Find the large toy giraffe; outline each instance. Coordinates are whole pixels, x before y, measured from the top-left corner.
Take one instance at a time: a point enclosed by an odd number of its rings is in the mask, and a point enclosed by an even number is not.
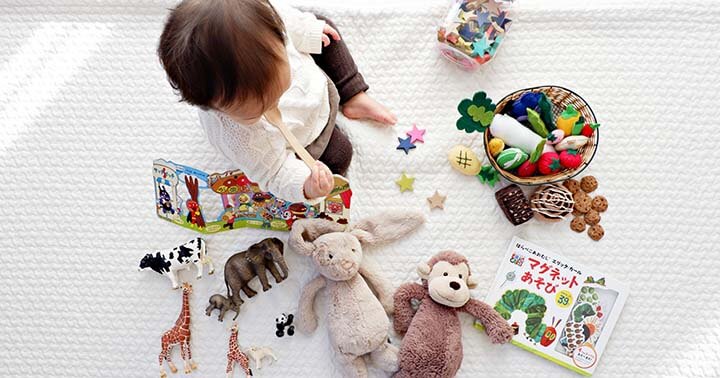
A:
[[[249,367],[249,359],[240,349],[238,342],[238,328],[237,323],[234,323],[231,329],[231,335],[229,341],[229,349],[227,355],[227,369],[226,367],[227,378],[231,378],[233,375],[234,365],[236,362],[244,369],[246,376],[253,376],[252,371]]]
[[[173,328],[165,332],[162,336],[161,340],[162,350],[159,355],[160,375],[161,378],[166,378],[167,376],[163,366],[163,361],[167,360],[168,365],[172,373],[176,373],[177,369],[171,359],[171,353],[172,349],[175,345],[179,345],[181,350],[181,355],[184,361],[184,373],[189,374],[198,367],[192,360],[190,345],[191,332],[190,329],[190,315],[189,296],[192,292],[192,285],[188,283],[182,283],[183,290],[182,297],[182,310]]]

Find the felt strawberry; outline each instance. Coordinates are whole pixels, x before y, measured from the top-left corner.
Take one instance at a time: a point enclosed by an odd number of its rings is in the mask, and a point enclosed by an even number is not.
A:
[[[580,133],[580,134],[589,138],[591,137],[594,132],[594,130],[598,128],[601,124],[593,123],[585,123]]]
[[[555,152],[544,152],[540,157],[537,163],[539,172],[544,175],[554,174],[560,171],[562,167],[559,155]]]
[[[560,163],[563,167],[571,169],[577,168],[581,165],[583,160],[581,155],[579,155],[577,150],[571,149],[567,150],[561,151],[559,155]]]
[[[517,172],[517,176],[520,177],[530,177],[534,175],[537,169],[537,164],[533,163],[528,160],[527,160],[518,167]]]

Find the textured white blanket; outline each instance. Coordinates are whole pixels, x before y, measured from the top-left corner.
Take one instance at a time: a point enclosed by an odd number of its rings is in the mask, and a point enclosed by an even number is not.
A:
[[[445,3],[426,0],[396,2],[307,0],[302,3],[335,19],[376,97],[396,111],[401,120],[396,130],[376,128],[367,123],[339,120],[356,147],[350,176],[354,190],[353,215],[355,220],[387,209],[414,208],[427,212],[429,224],[407,240],[368,252],[395,285],[416,279],[415,264],[443,248],[468,254],[481,283],[474,296],[483,298],[511,236],[517,234],[630,283],[631,294],[597,371],[597,376],[720,376],[720,296],[718,288],[720,208],[718,138],[720,63],[720,3],[708,1],[524,1],[517,5],[516,23],[495,61],[471,75],[444,61],[434,49],[435,26],[445,13]],[[194,109],[177,102],[155,57],[156,42],[170,1],[120,0],[5,0],[0,3],[0,235],[3,267],[0,279],[0,377],[146,377],[156,375],[161,333],[172,325],[180,310],[180,296],[162,276],[134,270],[145,251],[170,247],[190,239],[193,233],[158,219],[154,214],[151,160],[162,157],[210,171],[232,168],[204,140]],[[481,139],[454,130],[457,102],[481,89],[497,99],[519,88],[554,83],[574,89],[590,103],[602,125],[599,152],[588,171],[600,179],[600,192],[609,199],[610,208],[602,217],[607,236],[597,243],[569,230],[567,223],[552,226],[535,223],[516,229],[503,219],[490,189],[453,171],[444,158],[447,150],[457,143],[471,144],[481,153]],[[305,260],[288,252],[290,279],[244,304],[240,319],[240,344],[272,346],[280,360],[255,374],[269,376],[340,376],[321,318],[316,334],[276,338],[274,317],[294,311],[301,288],[314,274]],[[575,376],[571,372],[512,346],[494,346],[463,317],[465,358],[460,376]],[[221,324],[203,314],[208,296],[225,290],[220,268],[218,274],[192,282],[193,355],[201,368],[193,377],[220,377],[224,372],[229,322]],[[271,234],[255,230],[240,230],[207,237],[209,252],[220,267],[229,255]],[[426,142],[407,156],[395,150],[396,136],[413,123],[427,129]],[[428,211],[425,199],[437,189],[448,195],[445,211]],[[415,191],[401,194],[393,182],[403,170],[416,177]]]

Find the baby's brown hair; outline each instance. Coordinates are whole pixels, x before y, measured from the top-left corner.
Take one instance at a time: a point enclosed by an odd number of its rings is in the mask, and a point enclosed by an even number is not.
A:
[[[250,98],[264,103],[268,88],[277,78],[277,66],[284,58],[272,42],[274,38],[285,43],[285,28],[281,19],[271,4],[266,0],[184,0],[171,11],[161,35],[157,52],[172,87],[178,91],[183,101],[205,108],[227,106]]]

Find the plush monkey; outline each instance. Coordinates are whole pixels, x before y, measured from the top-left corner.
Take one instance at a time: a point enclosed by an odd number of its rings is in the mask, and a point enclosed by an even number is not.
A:
[[[397,333],[404,336],[399,355],[399,370],[393,377],[453,377],[460,368],[463,357],[460,321],[457,312],[466,312],[478,319],[484,326],[493,343],[504,343],[510,340],[513,335],[512,327],[490,306],[470,297],[470,289],[477,285],[476,280],[471,275],[468,261],[464,256],[452,251],[444,251],[433,256],[429,261],[418,266],[418,271],[423,283],[404,283],[394,295],[394,328]],[[411,304],[412,299],[421,301],[418,310],[414,311]]]

